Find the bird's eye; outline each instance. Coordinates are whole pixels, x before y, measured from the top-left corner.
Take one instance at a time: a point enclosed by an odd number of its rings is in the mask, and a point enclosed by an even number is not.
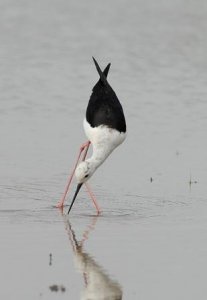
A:
[[[86,178],[90,175],[86,174],[88,175],[85,175],[85,179]]]

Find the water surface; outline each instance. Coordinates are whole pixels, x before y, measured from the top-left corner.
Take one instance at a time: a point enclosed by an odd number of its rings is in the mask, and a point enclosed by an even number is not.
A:
[[[83,2],[60,0],[26,1],[0,0],[0,65],[0,135],[1,139],[0,154],[0,266],[0,298],[5,299],[102,299],[104,294],[110,300],[114,297],[132,300],[165,299],[207,299],[206,279],[207,257],[206,253],[207,197],[207,154],[206,147],[207,109],[206,98],[207,94],[206,53],[207,4],[203,1],[168,0],[148,1],[92,1]],[[94,218],[94,209],[83,188],[74,206],[69,220],[58,210],[54,208],[61,195],[80,144],[85,141],[82,122],[91,90],[98,77],[91,58],[93,54],[103,68],[111,61],[109,80],[123,105],[127,119],[128,133],[126,142],[116,150],[90,181],[102,209],[101,217]],[[72,200],[70,194],[67,204]]]

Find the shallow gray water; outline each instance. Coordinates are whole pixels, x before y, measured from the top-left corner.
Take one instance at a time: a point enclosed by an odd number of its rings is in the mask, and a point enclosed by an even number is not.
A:
[[[207,107],[206,101],[207,95],[207,4],[203,1],[167,0],[149,1],[88,1],[44,0],[40,1],[22,0],[0,0],[0,138],[1,142],[0,151],[0,299],[120,299],[137,300],[160,299],[206,299],[207,239],[206,233],[207,217],[207,153],[206,149]],[[82,127],[82,122],[91,90],[98,77],[91,58],[93,54],[104,68],[108,62],[112,63],[109,80],[124,107],[128,128],[128,136],[126,142],[116,150],[90,181],[102,209],[101,217],[94,218],[94,210],[83,188],[74,206],[69,220],[54,207],[62,194],[68,174],[80,145],[85,139]],[[77,243],[83,240],[82,247]],[[70,194],[67,204],[72,200]]]

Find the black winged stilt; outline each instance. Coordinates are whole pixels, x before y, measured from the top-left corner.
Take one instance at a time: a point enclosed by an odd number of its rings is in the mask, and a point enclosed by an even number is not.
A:
[[[95,65],[100,77],[99,80],[93,88],[86,112],[86,116],[84,120],[83,125],[88,141],[80,147],[79,154],[74,168],[70,176],[63,196],[61,200],[57,205],[58,207],[62,207],[74,174],[75,174],[78,184],[68,212],[69,213],[73,205],[77,195],[82,185],[85,184],[88,191],[99,214],[100,210],[94,196],[87,183],[88,179],[93,175],[97,168],[101,165],[117,146],[118,146],[126,139],[126,125],[124,113],[121,105],[114,91],[107,81],[107,77],[110,66],[109,63],[103,72],[102,72],[96,60],[93,58]],[[92,144],[93,150],[92,156],[85,160],[90,143]],[[81,158],[83,154],[82,160],[78,165],[78,163]]]

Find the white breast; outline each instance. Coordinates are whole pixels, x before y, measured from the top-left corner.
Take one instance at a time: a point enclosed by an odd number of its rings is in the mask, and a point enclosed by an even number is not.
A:
[[[110,155],[112,151],[124,141],[126,137],[126,133],[122,132],[120,132],[116,129],[110,128],[105,125],[101,125],[97,127],[92,128],[85,118],[83,124],[85,132],[85,133],[88,138],[91,142],[93,146],[93,154],[91,158],[91,160],[99,162],[99,165],[104,162],[105,159]]]

